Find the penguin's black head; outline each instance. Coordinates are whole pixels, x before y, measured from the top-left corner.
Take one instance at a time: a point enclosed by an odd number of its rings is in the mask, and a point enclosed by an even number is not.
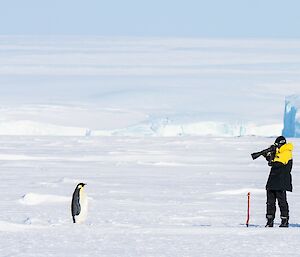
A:
[[[79,183],[76,188],[79,189],[83,188],[86,184],[84,183]]]

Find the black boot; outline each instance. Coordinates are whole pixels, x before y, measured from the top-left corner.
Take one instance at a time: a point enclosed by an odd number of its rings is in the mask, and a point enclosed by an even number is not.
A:
[[[274,220],[269,218],[267,220],[267,225],[266,223],[265,227],[273,227],[274,223]]]
[[[289,227],[289,223],[288,220],[289,222],[289,217],[282,217],[281,215],[281,223],[279,227]]]
[[[266,215],[267,221],[267,222],[265,226],[266,227],[273,227],[274,223],[274,215],[268,214]]]

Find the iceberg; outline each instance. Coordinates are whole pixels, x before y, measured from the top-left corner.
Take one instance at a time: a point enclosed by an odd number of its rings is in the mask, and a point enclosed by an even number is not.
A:
[[[284,121],[284,127],[282,133],[283,136],[288,137],[300,137],[300,113],[299,115],[298,110],[300,107],[300,96],[298,95],[292,95],[287,97],[286,98],[285,102]]]

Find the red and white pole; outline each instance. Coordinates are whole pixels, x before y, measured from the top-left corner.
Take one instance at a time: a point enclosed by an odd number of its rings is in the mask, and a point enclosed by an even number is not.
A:
[[[247,207],[247,215],[246,226],[248,227],[249,226],[250,214],[250,192],[248,192],[247,196],[248,200]]]

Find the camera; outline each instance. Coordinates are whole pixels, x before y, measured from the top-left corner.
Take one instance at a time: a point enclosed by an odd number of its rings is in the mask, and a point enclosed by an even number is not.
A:
[[[276,150],[277,147],[275,145],[271,145],[270,147],[259,152],[252,153],[251,155],[253,160],[257,159],[258,157],[263,156],[266,158],[268,158],[268,162],[269,161],[273,160],[275,156]]]

